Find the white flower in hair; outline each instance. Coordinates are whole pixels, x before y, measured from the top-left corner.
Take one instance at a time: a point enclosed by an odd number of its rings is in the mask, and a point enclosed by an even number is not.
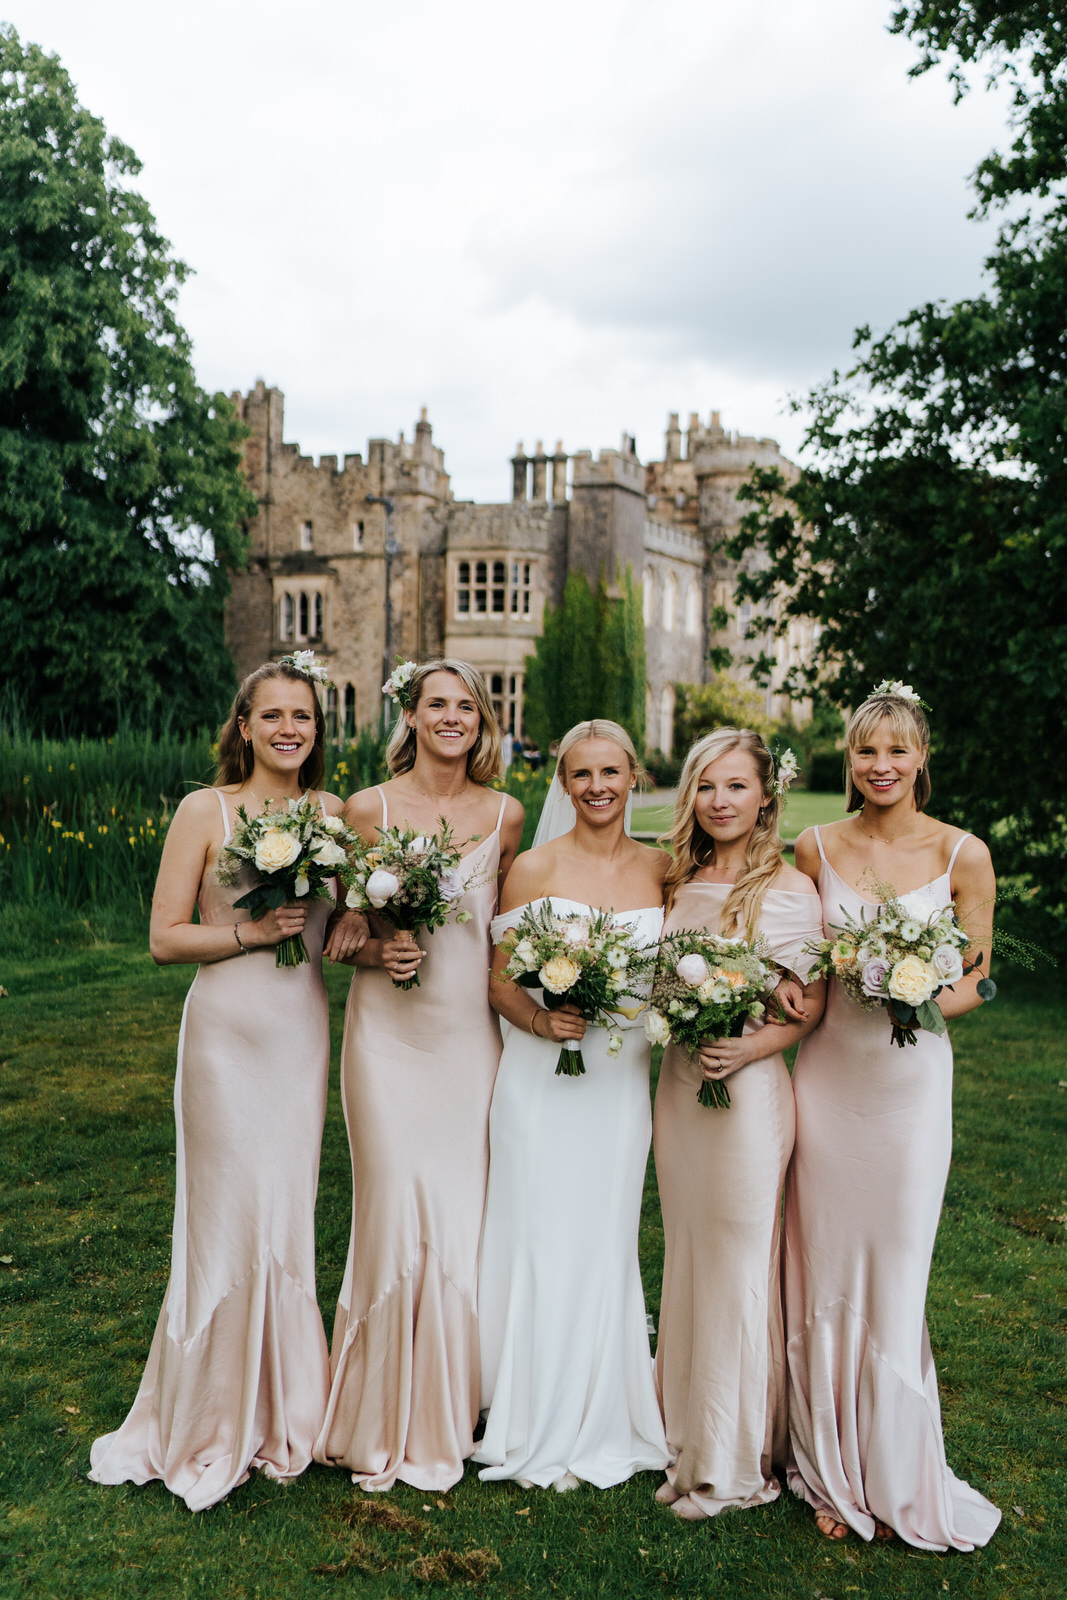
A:
[[[787,749],[777,758],[775,778],[772,787],[775,794],[780,798],[784,795],[796,777],[798,769],[797,759],[792,749]]]
[[[413,661],[399,661],[390,676],[382,686],[382,693],[396,701],[405,710],[410,696],[410,681],[416,670],[418,664]]]
[[[878,696],[889,695],[906,700],[915,704],[922,704],[921,698],[910,684],[906,684],[900,680],[886,680],[881,681],[871,692],[871,698]]]
[[[281,658],[279,664],[283,666],[288,666],[319,682],[325,683],[327,679],[327,668],[322,664],[316,662],[314,651],[310,650],[298,650]]]

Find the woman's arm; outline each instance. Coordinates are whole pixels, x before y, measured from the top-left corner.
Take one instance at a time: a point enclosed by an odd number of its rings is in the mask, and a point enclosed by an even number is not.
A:
[[[804,986],[803,997],[805,1016],[803,1020],[771,1026],[764,1026],[739,1037],[706,1042],[696,1054],[704,1078],[714,1081],[728,1077],[750,1063],[774,1054],[798,1042],[813,1030],[821,1019],[825,1005],[826,983],[821,977]]]
[[[981,839],[971,836],[962,845],[953,868],[950,886],[956,906],[959,924],[972,936],[972,942],[964,953],[965,963],[974,963],[980,954],[983,958],[981,964],[949,988],[943,988],[936,1001],[944,1017],[949,1019],[966,1014],[984,1003],[976,990],[979,981],[989,974],[992,943],[992,928],[996,882],[989,849]]]
[[[549,1011],[537,1005],[528,989],[501,976],[509,958],[506,951],[498,947],[494,952],[489,992],[490,1005],[512,1025],[538,1037],[560,1043],[570,1039],[580,1041],[586,1032],[586,1022],[576,1007],[567,1006]]]
[[[521,844],[524,822],[524,808],[518,800],[508,797],[500,830],[500,858],[499,883],[502,885],[510,873]]]
[[[307,905],[287,905],[266,913],[263,918],[234,925],[208,926],[192,922],[201,880],[221,845],[218,809],[213,790],[200,790],[186,797],[177,808],[165,840],[153,900],[150,927],[150,951],[156,964],[207,963],[238,957],[250,950],[280,943],[283,939],[302,932],[307,921]]]

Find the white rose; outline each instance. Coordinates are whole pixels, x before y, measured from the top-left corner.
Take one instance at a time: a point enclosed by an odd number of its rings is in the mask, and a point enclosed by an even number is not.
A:
[[[555,994],[565,993],[576,983],[581,974],[581,969],[566,956],[556,955],[545,962],[538,974],[544,988]]]
[[[361,898],[355,886],[347,891],[345,902],[346,907],[353,910],[360,909],[362,903]]]
[[[256,867],[261,871],[269,873],[283,869],[293,864],[301,853],[301,843],[295,835],[274,828],[265,830],[256,845],[254,858]]]
[[[931,960],[931,964],[941,981],[946,984],[953,984],[963,976],[963,962],[960,952],[954,945],[942,944],[934,950]]]
[[[346,853],[342,846],[330,839],[326,839],[311,852],[311,860],[321,867],[328,868],[338,866],[346,860]]]
[[[692,953],[682,957],[676,965],[675,970],[677,976],[690,987],[696,987],[704,982],[709,976],[709,966],[703,957],[697,953]]]
[[[643,1024],[646,1038],[651,1045],[666,1045],[670,1040],[670,1033],[669,1026],[665,1018],[656,1010],[650,1008],[645,1012]]]
[[[345,825],[342,817],[338,816],[327,816],[321,820],[319,825],[323,831],[331,835],[335,835],[343,829]]]
[[[379,868],[372,872],[366,883],[365,890],[367,897],[374,908],[379,910],[400,889],[399,879],[391,872]]]
[[[527,938],[523,938],[516,945],[513,953],[514,957],[521,961],[526,971],[535,971],[539,964],[538,958],[532,942]]]

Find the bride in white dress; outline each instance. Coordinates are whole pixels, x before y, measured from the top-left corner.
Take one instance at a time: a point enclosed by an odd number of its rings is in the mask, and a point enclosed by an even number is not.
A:
[[[607,1056],[608,1034],[587,1025],[573,1006],[547,1012],[531,991],[499,978],[507,956],[497,950],[490,992],[492,1005],[510,1025],[499,1069],[490,1117],[490,1168],[479,1277],[483,1408],[488,1407],[485,1433],[475,1453],[483,1480],[508,1479],[563,1491],[585,1480],[603,1489],[639,1471],[663,1469],[669,1459],[652,1374],[637,1247],[642,1195],[650,1138],[649,1049],[639,1022],[620,1018],[625,1043],[616,1059]],[[579,724],[561,740],[556,779],[574,806],[573,829],[518,858],[503,887],[493,940],[518,923],[525,906],[548,899],[557,911],[609,909],[634,926],[646,944],[657,941],[662,921],[662,880],[669,858],[625,834],[625,807],[639,769],[631,741],[619,724],[600,720]],[[585,1075],[555,1076],[560,1044],[581,1039]]]

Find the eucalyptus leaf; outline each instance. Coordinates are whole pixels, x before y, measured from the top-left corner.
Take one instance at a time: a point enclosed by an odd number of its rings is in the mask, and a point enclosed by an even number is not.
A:
[[[977,983],[977,992],[980,998],[984,1001],[991,1001],[996,997],[997,991],[997,986],[991,978],[985,977]]]
[[[946,1022],[937,1004],[931,999],[923,1002],[915,1010],[915,1018],[918,1024],[924,1031],[937,1035],[945,1034],[946,1028]]]

